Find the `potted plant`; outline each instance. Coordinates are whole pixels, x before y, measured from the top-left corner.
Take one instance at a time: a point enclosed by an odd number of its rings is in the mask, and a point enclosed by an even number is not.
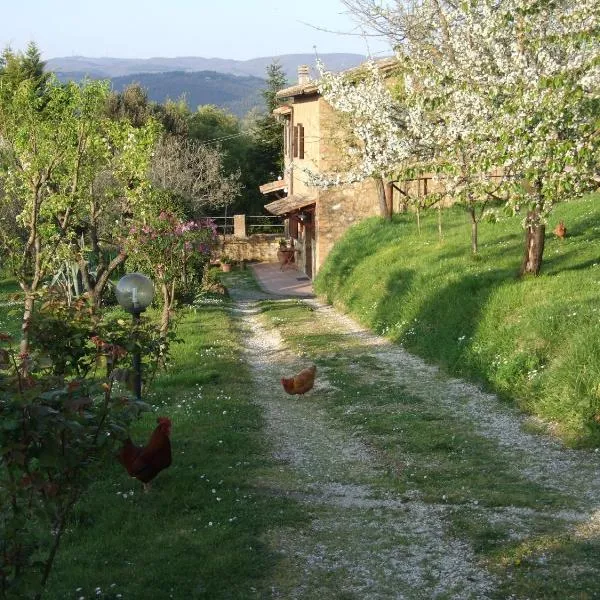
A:
[[[222,255],[219,260],[222,272],[227,272],[231,271],[233,260],[228,256]]]
[[[277,253],[277,257],[280,264],[280,268],[282,271],[285,265],[291,265],[294,261],[294,249],[293,245],[288,246],[288,242],[284,239],[279,239],[279,247]]]

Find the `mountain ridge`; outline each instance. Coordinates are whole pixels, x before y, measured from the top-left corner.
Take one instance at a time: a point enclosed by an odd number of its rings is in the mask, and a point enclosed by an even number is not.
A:
[[[141,59],[133,58],[76,56],[51,58],[46,61],[46,69],[66,77],[69,73],[82,73],[95,78],[109,78],[132,75],[140,73],[163,73],[173,71],[191,72],[196,71],[213,71],[235,75],[251,76],[265,78],[267,68],[273,61],[279,61],[290,83],[296,80],[298,65],[307,64],[314,69],[317,55],[306,53],[275,55],[243,60],[227,59],[216,57],[210,58],[190,56],[180,57],[156,57]],[[367,59],[365,55],[349,53],[328,53],[318,56],[330,71],[339,71],[354,67]]]

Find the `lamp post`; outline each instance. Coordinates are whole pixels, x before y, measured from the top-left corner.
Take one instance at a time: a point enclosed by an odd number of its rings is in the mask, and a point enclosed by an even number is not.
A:
[[[146,276],[140,273],[131,273],[122,277],[118,282],[115,290],[115,294],[118,302],[121,307],[132,314],[135,333],[137,329],[140,319],[140,314],[151,304],[154,294],[154,287],[152,281]],[[141,354],[136,338],[134,348],[132,364],[135,376],[134,392],[137,399],[141,401]]]

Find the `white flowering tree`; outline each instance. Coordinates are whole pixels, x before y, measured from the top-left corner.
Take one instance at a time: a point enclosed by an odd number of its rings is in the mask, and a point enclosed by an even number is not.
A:
[[[577,197],[594,185],[592,179],[597,165],[598,70],[600,51],[598,32],[599,0],[588,0],[572,6],[565,3],[535,3],[528,0],[504,0],[500,3],[484,0],[470,6],[467,12],[461,8],[448,11],[453,58],[446,68],[454,70],[465,83],[466,98],[474,98],[481,109],[472,116],[485,162],[502,167],[509,192],[509,205],[524,214],[525,248],[521,274],[538,274],[542,263],[546,218],[556,203]]]
[[[423,32],[415,39],[409,39],[402,49],[404,60],[411,67],[404,80],[405,93],[404,102],[410,107],[420,107],[422,132],[428,135],[421,141],[429,147],[429,169],[435,176],[437,183],[435,196],[450,197],[453,203],[463,205],[469,214],[471,225],[471,249],[473,254],[478,253],[478,224],[486,213],[490,201],[499,198],[502,193],[502,172],[493,168],[497,157],[497,136],[489,124],[494,118],[494,107],[487,94],[481,93],[477,85],[473,86],[469,70],[460,68],[461,48],[455,48],[456,37],[454,28],[450,29],[450,16],[436,11],[432,14],[428,5],[420,16],[423,22],[437,23],[437,27],[432,27],[428,35]]]
[[[390,86],[381,70],[381,65],[374,61],[368,61],[362,70],[338,74],[327,71],[321,62],[316,63],[320,74],[319,91],[342,119],[344,139],[340,145],[345,151],[345,159],[338,162],[336,173],[308,173],[311,185],[328,186],[349,184],[369,178],[375,179],[379,190],[382,214],[391,215],[391,202],[386,188],[403,173],[407,177],[412,176],[422,168],[428,150],[427,145],[422,143],[423,138],[422,113],[417,106],[408,107],[396,99],[390,90]],[[388,72],[388,77],[395,79],[399,74]],[[386,62],[386,69],[390,70],[390,64]]]
[[[599,30],[600,0],[583,0],[579,2],[535,2],[531,0],[479,0],[469,3],[450,3],[443,0],[426,0],[409,6],[400,2],[382,3],[378,0],[343,0],[355,16],[375,31],[391,40],[409,71],[406,102],[423,101],[429,113],[429,122],[438,125],[433,134],[437,170],[445,172],[451,193],[469,204],[478,198],[483,200],[496,187],[487,176],[491,168],[500,166],[509,207],[524,214],[525,250],[521,273],[538,274],[542,263],[546,219],[554,204],[577,197],[593,186],[598,163],[598,133],[600,58]]]
[[[447,16],[439,4],[430,2],[409,13],[405,12],[392,19],[390,12],[379,11],[378,18],[390,20],[387,28],[378,25],[397,45],[397,64],[384,78],[376,62],[369,62],[363,73],[337,74],[326,72],[320,64],[320,92],[337,112],[346,115],[346,130],[353,132],[347,153],[354,159],[350,168],[334,177],[328,173],[314,179],[316,185],[347,183],[374,176],[378,182],[401,181],[414,181],[426,174],[434,174],[434,186],[423,198],[420,184],[416,186],[417,193],[404,198],[415,205],[418,217],[420,207],[434,205],[447,196],[465,205],[471,217],[472,225],[471,243],[473,252],[477,253],[477,226],[489,201],[499,191],[498,180],[490,177],[488,166],[491,162],[489,157],[490,141],[481,134],[479,123],[488,123],[490,112],[487,100],[471,92],[453,68],[453,51]]]

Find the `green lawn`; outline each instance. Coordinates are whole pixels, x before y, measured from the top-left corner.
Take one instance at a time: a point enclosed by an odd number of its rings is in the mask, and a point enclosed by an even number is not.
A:
[[[105,474],[90,490],[76,508],[71,525],[64,539],[46,597],[53,600],[84,598],[122,598],[151,600],[204,598],[208,599],[261,597],[263,583],[278,561],[261,539],[267,528],[296,523],[302,515],[291,501],[274,498],[255,485],[256,472],[270,466],[270,452],[262,433],[262,417],[259,409],[250,402],[253,391],[248,369],[241,359],[238,337],[225,304],[185,311],[177,331],[185,342],[174,346],[171,370],[157,379],[154,389],[145,399],[154,406],[155,413],[146,413],[133,431],[134,441],[143,444],[154,427],[156,415],[169,415],[172,420],[173,465],[157,477],[149,493],[143,493],[139,482],[130,478],[117,462],[107,467]]]

